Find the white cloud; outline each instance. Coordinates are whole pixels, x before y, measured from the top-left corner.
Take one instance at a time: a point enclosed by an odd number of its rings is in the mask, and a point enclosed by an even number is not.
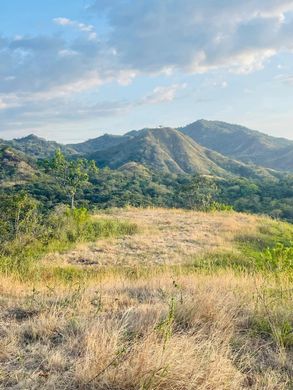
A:
[[[0,101],[0,110],[6,109],[8,106],[6,102],[5,104],[5,100],[4,102],[1,98]]]
[[[293,84],[293,75],[291,74],[280,74],[276,76],[275,79],[281,81],[283,84],[292,86]]]
[[[178,91],[182,89],[186,88],[186,84],[172,84],[174,85],[166,86],[159,86],[155,88],[151,94],[145,97],[142,101],[143,104],[156,104],[164,102],[169,102],[173,101],[176,97]]]
[[[95,22],[89,24],[63,17],[54,18],[54,23],[62,27],[58,34],[30,36],[18,35],[11,37],[0,37],[0,105],[2,124],[13,122],[23,123],[34,115],[38,121],[52,118],[79,117],[78,104],[71,101],[79,98],[79,93],[96,88],[103,84],[115,81],[121,85],[128,85],[138,76],[145,76],[170,78],[179,73],[201,73],[210,72],[218,82],[217,87],[225,88],[228,84],[228,75],[218,71],[222,69],[239,74],[246,74],[263,68],[268,60],[280,53],[293,51],[293,0],[287,0],[127,0],[97,0],[91,10]],[[163,87],[159,81],[160,86],[153,90],[151,94],[133,103],[109,103],[100,106],[88,105],[80,109],[84,114],[103,115],[109,112],[119,112],[143,104],[155,104],[174,100],[183,85],[178,83]],[[98,39],[95,26],[101,19],[108,21],[107,29],[102,28],[105,34]],[[281,81],[292,85],[292,76],[283,76]],[[74,34],[64,34],[67,28],[74,28]],[[25,117],[24,112],[31,112],[31,116]],[[59,103],[56,107],[54,100]]]
[[[57,17],[59,18],[54,18],[53,20],[55,23],[63,26],[70,25],[72,24],[72,21],[70,19],[62,17]]]
[[[77,29],[82,32],[88,33],[88,38],[92,40],[97,38],[97,35],[95,31],[95,27],[92,25],[90,25],[82,23],[63,17],[53,18],[53,22],[61,26],[70,26]]]
[[[62,49],[58,52],[59,56],[64,57],[78,55],[78,52],[73,50],[67,49]]]

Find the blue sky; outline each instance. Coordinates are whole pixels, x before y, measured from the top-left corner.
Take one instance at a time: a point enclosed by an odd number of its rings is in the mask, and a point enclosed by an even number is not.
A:
[[[132,129],[162,126],[180,126],[202,118],[237,123],[277,136],[293,138],[293,0],[287,0],[52,0],[48,1],[30,0],[11,0],[0,2],[0,138],[20,137],[30,133],[64,142],[73,142],[95,137],[107,132],[119,134]]]

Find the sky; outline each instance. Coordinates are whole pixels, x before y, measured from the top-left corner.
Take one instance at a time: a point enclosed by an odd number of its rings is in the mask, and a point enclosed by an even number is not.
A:
[[[120,134],[134,129],[163,126],[178,127],[201,119],[218,120],[240,124],[275,136],[293,139],[293,0],[65,0],[0,0],[0,138],[17,138],[33,133],[39,136],[65,143],[78,142],[107,133]]]

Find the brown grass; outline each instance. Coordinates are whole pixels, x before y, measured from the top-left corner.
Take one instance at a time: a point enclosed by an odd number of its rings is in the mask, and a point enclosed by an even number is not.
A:
[[[98,267],[92,263],[109,265],[109,272],[82,282],[72,280],[68,283],[52,278],[35,282],[21,282],[8,275],[0,277],[0,389],[76,389],[125,390],[230,390],[243,389],[283,390],[292,388],[293,366],[292,347],[286,345],[264,326],[260,320],[276,326],[280,317],[292,322],[292,282],[286,275],[279,279],[224,270],[213,273],[193,272],[189,274],[176,271],[168,264],[184,262],[192,253],[220,249],[235,249],[233,239],[236,235],[256,232],[258,224],[265,224],[268,220],[253,216],[217,213],[213,214],[158,210],[131,210],[114,211],[118,218],[134,220],[142,227],[138,236],[107,240],[81,247],[66,255],[51,255],[52,262],[66,268],[69,262],[79,269]],[[129,266],[135,263],[152,265],[158,262],[166,264],[165,270],[157,275],[153,271],[138,278],[114,271],[113,265],[125,262]],[[91,266],[78,262],[79,257],[91,256]],[[44,267],[49,263],[46,257]]]

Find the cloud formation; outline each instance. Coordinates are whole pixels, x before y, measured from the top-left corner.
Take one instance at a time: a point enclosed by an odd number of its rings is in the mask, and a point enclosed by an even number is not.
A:
[[[155,88],[154,88],[153,92],[142,99],[141,103],[144,104],[156,104],[165,102],[169,102],[173,101],[176,97],[178,91],[182,89],[186,88],[186,84],[172,84],[174,85],[166,86],[159,86]]]
[[[90,25],[82,23],[66,18],[63,17],[53,18],[54,23],[61,26],[70,26],[79,30],[79,31],[87,33],[90,40],[96,39],[97,37],[97,35],[95,31],[95,27],[92,25]]]
[[[292,50],[293,17],[292,19],[293,4],[292,0],[179,0],[142,0],[135,2],[128,0],[97,0],[91,8],[93,12],[103,13],[107,18],[112,28],[108,43],[115,48],[122,64],[147,72],[156,71],[173,68],[193,73],[205,72],[211,69],[226,68],[237,73],[247,73],[261,68],[265,61],[281,50]]]
[[[56,34],[38,35],[33,36],[21,35],[10,37],[0,36],[0,118],[7,128],[11,126],[21,126],[26,123],[37,124],[46,119],[58,120],[112,115],[143,105],[159,104],[173,101],[180,90],[185,87],[183,83],[171,80],[172,74],[199,74],[223,69],[233,73],[246,74],[263,68],[269,59],[281,52],[293,52],[293,0],[287,0],[123,0],[93,0],[92,6],[88,10],[92,18],[92,24],[82,22],[59,16],[52,20],[52,25],[58,30]],[[114,81],[122,85],[127,85],[140,76],[157,76],[162,74],[170,79],[170,86],[164,86],[158,81],[159,86],[150,93],[137,99],[137,103],[121,102],[81,103],[80,94]],[[97,34],[100,20],[107,25],[102,34]],[[216,87],[227,88],[227,81],[223,81]],[[66,34],[69,28],[74,30],[74,34]],[[292,84],[291,75],[285,82]]]

